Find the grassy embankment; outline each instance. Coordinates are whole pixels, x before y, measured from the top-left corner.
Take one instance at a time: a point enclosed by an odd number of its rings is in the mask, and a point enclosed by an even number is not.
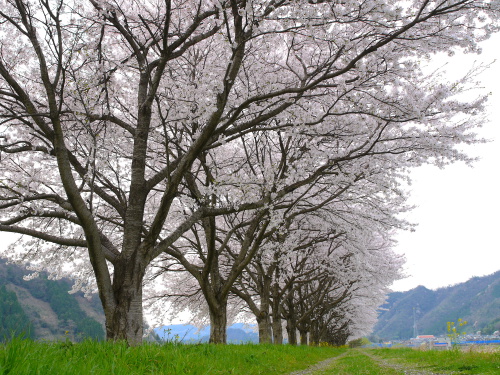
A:
[[[16,339],[7,344],[0,345],[0,375],[13,374],[58,374],[63,375],[84,374],[149,374],[188,375],[192,374],[221,375],[288,374],[293,371],[304,369],[313,364],[328,358],[337,357],[328,367],[314,371],[310,375],[397,375],[419,370],[447,374],[500,374],[500,349],[488,353],[465,351],[422,351],[410,349],[357,349],[280,346],[266,345],[186,345],[171,343],[163,345],[146,344],[138,347],[128,347],[122,343],[93,342],[87,341],[75,345],[69,342],[45,343]]]
[[[17,375],[46,374],[54,375],[95,374],[117,375],[148,374],[189,375],[193,374],[222,375],[286,374],[296,370],[304,369],[317,362],[340,354],[348,349],[264,345],[211,345],[207,344],[187,345],[170,343],[163,345],[147,344],[137,347],[129,347],[121,343],[96,342],[88,341],[76,344],[68,342],[46,343],[15,339],[11,342],[0,346],[0,375],[13,374]]]

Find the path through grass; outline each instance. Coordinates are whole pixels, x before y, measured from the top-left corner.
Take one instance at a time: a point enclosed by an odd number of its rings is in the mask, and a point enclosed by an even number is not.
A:
[[[390,368],[381,366],[375,361],[358,350],[351,350],[345,355],[339,356],[336,360],[332,361],[330,365],[323,369],[310,373],[304,372],[304,375],[362,375],[398,375],[402,373]]]
[[[438,373],[449,374],[467,374],[496,375],[500,374],[500,349],[487,352],[468,350],[462,350],[440,351],[436,350],[424,351],[406,348],[402,349],[384,349],[370,350],[369,352],[377,357],[391,362],[408,366],[416,367]]]
[[[390,349],[352,350],[332,361],[330,365],[320,370],[308,373],[308,375],[401,375],[433,375],[437,374],[470,375],[474,374],[489,375],[500,375],[500,349],[488,352],[466,351],[423,351],[405,348],[406,349]]]
[[[434,375],[439,374],[448,375],[473,374],[496,375],[500,374],[500,351],[486,353],[482,352],[440,351],[422,351],[411,349],[377,349],[375,350],[351,350],[344,354],[337,357],[322,369],[316,369],[312,371],[305,371],[299,372],[293,375],[422,375]]]

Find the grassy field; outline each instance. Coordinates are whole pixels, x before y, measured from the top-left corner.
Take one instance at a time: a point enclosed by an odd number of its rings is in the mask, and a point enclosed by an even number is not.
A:
[[[343,353],[347,349],[264,345],[217,345],[201,344],[197,345],[169,344],[162,345],[148,344],[137,347],[129,347],[120,343],[95,342],[87,341],[76,345],[69,342],[51,343],[44,343],[16,339],[10,343],[0,346],[0,375],[10,374],[17,375],[48,374],[52,375],[97,374],[127,374],[166,374],[171,375],[184,374],[216,375],[237,374],[247,375],[268,374],[287,374],[293,371],[304,369],[317,362]]]
[[[358,349],[280,346],[266,345],[212,345],[208,344],[186,345],[171,343],[163,345],[147,344],[137,347],[128,347],[122,343],[93,342],[89,341],[77,344],[69,342],[45,343],[16,339],[7,344],[0,345],[0,375],[47,374],[69,375],[78,374],[159,374],[177,375],[202,374],[210,375],[237,374],[246,375],[263,374],[267,375],[288,374],[294,371],[301,370],[325,359],[335,357],[331,363],[306,374],[311,375],[374,375],[423,374],[437,373],[444,374],[500,374],[500,349],[488,353],[465,351],[422,351],[410,349]]]

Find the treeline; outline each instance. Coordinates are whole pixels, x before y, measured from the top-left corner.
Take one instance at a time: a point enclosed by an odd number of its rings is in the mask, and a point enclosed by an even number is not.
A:
[[[500,318],[496,318],[488,324],[483,328],[482,327],[481,333],[485,335],[491,335],[495,332],[500,331]]]
[[[13,335],[23,335],[30,338],[37,339],[45,338],[41,330],[49,330],[54,337],[68,337],[75,341],[80,341],[86,338],[100,340],[104,339],[104,330],[102,324],[90,317],[83,311],[74,295],[67,293],[71,289],[69,280],[48,280],[46,273],[33,280],[28,281],[23,279],[27,272],[18,267],[0,262],[0,268],[4,272],[0,272],[0,293],[1,339],[9,338]],[[58,322],[56,327],[43,319],[44,311],[24,311],[16,293],[7,289],[5,285],[14,285],[22,288],[30,294],[35,299],[48,303],[50,307],[57,316]],[[93,310],[103,314],[98,298],[93,298],[89,303]],[[34,325],[33,321],[39,323]]]

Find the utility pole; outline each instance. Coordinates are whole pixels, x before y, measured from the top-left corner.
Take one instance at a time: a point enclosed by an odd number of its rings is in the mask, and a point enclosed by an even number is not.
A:
[[[416,317],[416,307],[413,307],[413,324],[414,338],[416,338],[418,334],[417,324]]]

